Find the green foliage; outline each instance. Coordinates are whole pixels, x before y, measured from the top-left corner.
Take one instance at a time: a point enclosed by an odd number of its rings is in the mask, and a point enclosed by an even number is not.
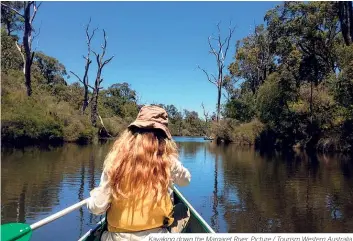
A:
[[[45,141],[53,139],[58,139],[62,138],[62,130],[59,124],[55,122],[54,118],[47,112],[43,103],[31,97],[27,97],[23,91],[15,91],[7,88],[6,84],[12,80],[3,75],[2,76],[2,87],[4,92],[2,94],[2,114],[1,118],[2,126],[2,139],[10,142],[18,140],[28,141],[31,140]],[[18,82],[17,86],[20,85]]]
[[[16,44],[17,38],[13,36],[8,36],[5,29],[1,27],[1,69],[4,73],[11,69],[16,70],[21,70],[23,67],[23,60],[18,49],[17,50]]]
[[[115,115],[120,116],[124,118],[129,117],[134,117],[138,114],[137,99],[137,95],[135,91],[131,89],[128,83],[125,82],[123,83],[114,84],[107,89],[102,91],[101,96],[102,101],[102,105],[100,109],[108,109],[108,112],[106,112],[106,116],[109,117]]]
[[[32,77],[33,95],[27,98],[26,88],[23,82],[23,73],[9,64],[6,71],[2,71],[2,140],[6,143],[17,143],[21,144],[58,141],[77,142],[89,142],[95,139],[100,135],[106,137],[106,130],[110,136],[116,136],[124,130],[136,117],[140,107],[137,103],[137,94],[128,83],[114,84],[107,89],[100,92],[98,103],[99,113],[102,118],[104,128],[99,120],[97,128],[93,128],[90,121],[90,113],[81,114],[81,108],[84,90],[79,83],[67,84],[64,78],[66,74],[65,67],[55,59],[42,53],[38,53],[33,64]],[[200,136],[206,133],[208,126],[198,116],[196,112],[185,110],[185,119],[173,104],[165,106],[169,115],[170,123],[169,127],[173,135],[185,135]],[[2,44],[3,52],[11,50],[12,46]]]
[[[66,84],[66,82],[64,78],[67,74],[66,70],[64,65],[62,64],[56,59],[52,57],[48,56],[41,52],[39,52],[35,54],[34,63],[36,65],[40,72],[42,76],[46,79],[46,83],[49,84]]]
[[[242,122],[248,122],[252,120],[254,118],[255,114],[255,103],[254,95],[253,93],[249,91],[244,92],[239,98],[233,98],[231,99],[225,104],[223,113],[222,115],[227,118],[232,118],[238,120]]]
[[[270,52],[269,46],[268,33],[264,27],[265,26],[261,25],[256,27],[254,33],[238,42],[237,41],[235,57],[235,62],[230,64],[228,68],[230,72],[232,77],[246,79],[246,87],[254,93],[263,82],[266,78],[268,74],[272,72],[275,67],[273,60],[274,56]]]
[[[170,131],[173,136],[202,136],[209,135],[209,130],[210,126],[206,122],[205,120],[200,119],[197,112],[184,109],[183,112],[179,111],[174,105],[170,105],[158,104],[160,106],[165,109],[168,115],[169,122],[169,126]]]
[[[23,7],[23,2],[15,1],[3,1],[2,3],[6,5],[7,7],[1,5],[1,20],[2,28],[4,28],[8,36],[12,35],[13,32],[23,29],[23,18],[18,15],[13,11],[8,8],[8,7],[10,7],[18,11],[19,11],[24,8]]]
[[[212,129],[218,139],[224,140],[226,142],[231,142],[236,143],[240,145],[254,145],[256,140],[256,139],[263,130],[264,126],[261,122],[255,119],[250,122],[246,123],[241,123],[233,119],[225,119],[218,124],[214,122]]]
[[[353,105],[353,46],[344,41],[340,32],[339,9],[339,4],[331,2],[285,2],[266,13],[265,19],[267,27],[261,25],[256,28],[254,33],[238,42],[234,62],[230,64],[229,68],[232,78],[240,78],[245,80],[240,87],[224,106],[224,117],[235,119],[243,123],[247,123],[254,118],[258,118],[265,126],[255,139],[260,146],[267,146],[316,148],[323,150],[352,151],[353,144],[352,131]],[[228,126],[229,132],[234,133],[235,129]],[[236,140],[233,135],[225,138]],[[226,136],[223,132],[219,136]],[[247,94],[251,91],[252,95]]]
[[[198,113],[194,111],[184,110],[184,118],[182,124],[182,135],[193,136],[202,136],[206,135],[206,133],[203,125],[203,121],[199,118]]]
[[[23,74],[17,71],[11,71],[8,75],[2,74],[2,114],[1,118],[2,126],[2,139],[6,142],[31,142],[54,141],[89,141],[93,139],[97,131],[91,127],[88,116],[83,116],[67,102],[60,99],[45,90],[37,89],[31,97],[26,96],[25,87],[22,82]],[[71,85],[66,88],[71,88]]]

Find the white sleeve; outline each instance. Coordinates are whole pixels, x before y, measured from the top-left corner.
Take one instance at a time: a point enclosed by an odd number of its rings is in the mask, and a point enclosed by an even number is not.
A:
[[[191,175],[189,171],[184,167],[180,161],[175,158],[174,158],[172,163],[171,172],[171,177],[173,181],[173,182],[179,186],[185,186],[189,184],[191,180]]]
[[[111,198],[111,192],[108,180],[108,177],[104,171],[103,171],[100,182],[99,186],[93,189],[90,193],[90,198],[88,204],[87,202],[87,207],[90,211],[92,213],[96,215],[99,215],[104,214],[109,207]]]

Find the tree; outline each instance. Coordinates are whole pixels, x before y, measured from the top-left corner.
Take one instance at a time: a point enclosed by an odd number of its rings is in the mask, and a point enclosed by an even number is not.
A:
[[[228,118],[232,118],[238,120],[242,122],[248,122],[252,120],[254,118],[255,114],[255,104],[256,106],[255,95],[249,90],[245,90],[242,94],[238,96],[234,96],[230,99],[228,100],[224,106],[224,111],[223,115]]]
[[[136,103],[137,99],[137,95],[135,90],[131,89],[130,85],[128,83],[124,82],[125,83],[120,83],[114,84],[104,91],[104,94],[103,105],[108,108],[112,110],[114,114],[122,117],[125,118],[125,117],[137,114],[137,105]]]
[[[231,74],[231,78],[243,79],[246,81],[246,85],[254,94],[259,87],[265,80],[270,73],[274,71],[275,65],[274,67],[273,56],[270,52],[269,44],[270,44],[268,33],[263,24],[255,27],[254,33],[249,36],[244,38],[236,44],[235,62],[231,63],[228,68]]]
[[[282,5],[277,7],[266,14],[265,19],[267,21],[269,33],[271,37],[271,47],[274,54],[279,57],[281,63],[287,64],[290,72],[295,74],[295,79],[298,87],[301,81],[310,83],[310,123],[314,123],[313,91],[316,86],[327,78],[331,74],[335,73],[337,69],[337,55],[336,51],[337,37],[339,31],[336,5],[331,2],[311,2],[307,4],[303,2],[287,2]],[[292,56],[295,51],[299,62],[299,69],[297,70],[288,65],[288,59]]]
[[[90,65],[92,62],[90,58],[91,48],[91,41],[94,36],[95,32],[97,28],[93,30],[91,34],[89,32],[89,26],[91,22],[91,17],[86,27],[85,31],[86,35],[87,51],[87,55],[82,57],[86,60],[84,74],[82,79],[76,74],[72,71],[69,71],[83,84],[84,88],[84,93],[82,105],[82,114],[84,113],[90,101],[89,98],[89,88],[93,89],[94,88],[89,85],[89,82],[88,73]]]
[[[5,27],[8,36],[11,36],[12,33],[16,31],[24,29],[23,28],[23,18],[11,9],[12,8],[17,11],[19,12],[23,8],[23,4],[22,2],[10,1],[3,1],[4,5],[1,5],[1,22]]]
[[[180,115],[177,108],[173,105],[168,105],[164,107],[168,115],[168,118],[173,122],[174,122],[181,117],[180,116]]]
[[[23,2],[23,8],[24,12],[23,14],[18,11],[14,8],[1,2],[2,6],[7,8],[14,12],[20,17],[24,19],[24,25],[23,42],[22,40],[23,47],[18,45],[17,41],[16,44],[17,47],[20,52],[24,62],[24,66],[25,82],[27,90],[27,96],[31,96],[32,92],[31,81],[31,68],[35,54],[32,50],[32,45],[33,39],[37,36],[32,36],[32,32],[34,32],[33,23],[37,12],[41,4],[41,2],[37,7],[37,3],[34,1],[27,2]],[[31,14],[31,10],[33,7],[33,14]]]
[[[352,2],[350,1],[339,1],[337,2],[338,6],[338,13],[341,25],[341,31],[346,45],[349,45],[353,43],[353,17]]]
[[[1,69],[4,73],[5,72],[11,69],[17,70],[21,70],[23,67],[23,62],[22,58],[15,45],[16,40],[17,42],[17,37],[15,36],[8,36],[5,29],[3,27],[1,30]]]
[[[56,59],[52,57],[48,56],[41,52],[37,52],[39,53],[36,53],[35,58],[34,60],[41,73],[45,78],[47,82],[47,84],[66,84],[66,82],[64,78],[67,74],[65,66],[62,64]]]
[[[97,117],[99,117],[98,110],[97,105],[98,107],[98,102],[99,92],[102,87],[100,86],[103,81],[101,77],[104,66],[110,62],[114,57],[114,56],[111,57],[106,60],[104,60],[105,55],[107,46],[107,38],[105,30],[103,29],[104,42],[102,46],[101,45],[102,51],[101,55],[92,50],[93,54],[96,56],[96,60],[98,68],[97,70],[95,82],[93,89],[92,103],[91,106],[91,122],[94,127],[96,127],[97,121]],[[102,125],[104,126],[102,121],[100,117]]]
[[[203,71],[207,78],[210,83],[214,84],[217,88],[217,114],[216,118],[218,123],[220,118],[221,103],[222,91],[224,79],[224,73],[223,73],[225,66],[225,62],[227,55],[231,38],[235,28],[229,27],[229,31],[227,36],[223,41],[221,37],[220,23],[217,24],[218,31],[218,35],[216,38],[211,36],[208,38],[208,42],[210,49],[210,53],[214,55],[216,60],[217,68],[217,78],[214,74],[210,74],[204,69],[202,69],[199,65],[198,68]],[[214,47],[211,42],[211,40],[213,40],[217,42],[217,47]]]

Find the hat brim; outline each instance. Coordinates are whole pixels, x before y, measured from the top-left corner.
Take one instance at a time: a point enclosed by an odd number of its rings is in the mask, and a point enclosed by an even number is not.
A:
[[[171,133],[170,132],[167,126],[164,125],[160,123],[151,121],[147,121],[135,120],[135,121],[131,123],[128,127],[132,127],[134,126],[143,129],[159,129],[163,131],[166,135],[168,139],[172,139]]]

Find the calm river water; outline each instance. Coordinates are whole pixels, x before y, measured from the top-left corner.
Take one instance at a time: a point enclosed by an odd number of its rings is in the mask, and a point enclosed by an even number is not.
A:
[[[235,146],[216,146],[199,138],[175,138],[180,148],[180,159],[193,175],[191,185],[179,189],[196,209],[217,232],[353,232],[353,162],[348,157],[316,155],[310,157],[303,153],[296,153],[284,156],[276,153],[271,155],[255,151],[251,148],[242,148]],[[103,144],[84,146],[69,144],[60,147],[46,148],[2,149],[1,186],[1,223],[14,222],[25,222],[31,224],[87,197],[91,189],[98,184],[104,158],[113,142],[107,142]],[[92,215],[84,207],[33,232],[33,240],[76,240],[99,221],[101,217]]]

